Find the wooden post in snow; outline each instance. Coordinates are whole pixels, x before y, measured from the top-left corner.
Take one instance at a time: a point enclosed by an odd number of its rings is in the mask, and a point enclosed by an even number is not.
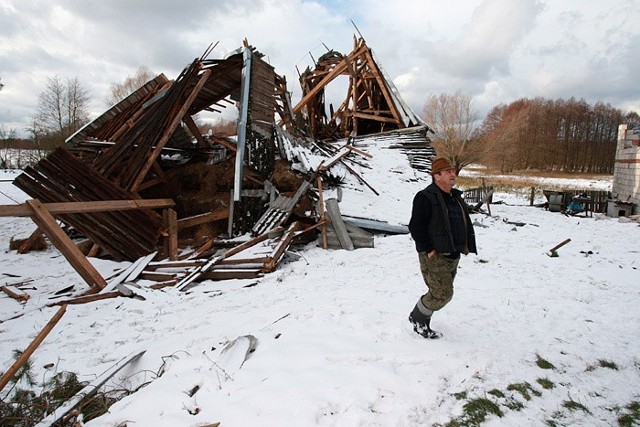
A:
[[[325,217],[322,180],[320,176],[317,178],[319,198],[320,221],[322,224],[321,229],[322,241],[322,245],[323,249],[328,249],[327,232]]]

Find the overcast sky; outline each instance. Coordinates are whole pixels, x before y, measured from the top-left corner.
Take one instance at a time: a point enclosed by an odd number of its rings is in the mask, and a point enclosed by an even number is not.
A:
[[[106,110],[105,100],[111,83],[120,83],[142,66],[173,79],[212,43],[219,43],[209,58],[220,58],[242,45],[244,37],[262,53],[278,74],[285,75],[295,103],[300,99],[296,68],[302,71],[329,48],[345,53],[352,51],[355,24],[409,105],[420,115],[428,95],[461,91],[473,96],[473,106],[481,117],[494,106],[521,98],[584,98],[590,105],[600,100],[624,111],[640,111],[640,8],[635,0],[333,0],[327,1],[271,0],[0,0],[0,84],[0,126],[22,132],[36,112],[38,94],[44,90],[49,76],[77,77],[92,95],[92,118]]]

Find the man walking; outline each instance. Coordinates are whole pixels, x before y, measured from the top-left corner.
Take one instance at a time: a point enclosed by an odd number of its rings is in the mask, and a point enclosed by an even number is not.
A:
[[[409,316],[415,332],[426,338],[439,338],[441,334],[431,329],[430,323],[433,313],[444,307],[453,298],[453,284],[461,254],[477,253],[475,237],[467,206],[461,197],[462,191],[453,188],[456,183],[456,169],[447,158],[437,158],[432,163],[431,173],[433,182],[414,196],[409,229],[418,253],[422,276],[428,289],[427,293],[421,296]]]

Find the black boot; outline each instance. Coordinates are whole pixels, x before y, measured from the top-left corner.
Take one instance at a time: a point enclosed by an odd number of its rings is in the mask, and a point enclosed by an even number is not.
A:
[[[430,326],[431,315],[426,315],[421,311],[419,305],[422,303],[419,301],[416,305],[412,311],[409,316],[409,320],[413,326],[413,330],[420,335],[425,338],[432,339],[440,338],[442,334],[431,329]]]

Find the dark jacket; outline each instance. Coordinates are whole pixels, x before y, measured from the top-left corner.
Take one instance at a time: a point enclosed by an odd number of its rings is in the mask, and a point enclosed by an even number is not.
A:
[[[409,229],[418,252],[429,252],[434,249],[439,253],[445,254],[456,252],[449,216],[443,196],[443,192],[433,183],[418,192],[414,197]],[[474,229],[469,214],[468,208],[461,196],[462,192],[455,188],[451,190],[451,194],[461,207],[466,228],[466,249],[460,252],[465,253],[470,252],[477,253]]]

